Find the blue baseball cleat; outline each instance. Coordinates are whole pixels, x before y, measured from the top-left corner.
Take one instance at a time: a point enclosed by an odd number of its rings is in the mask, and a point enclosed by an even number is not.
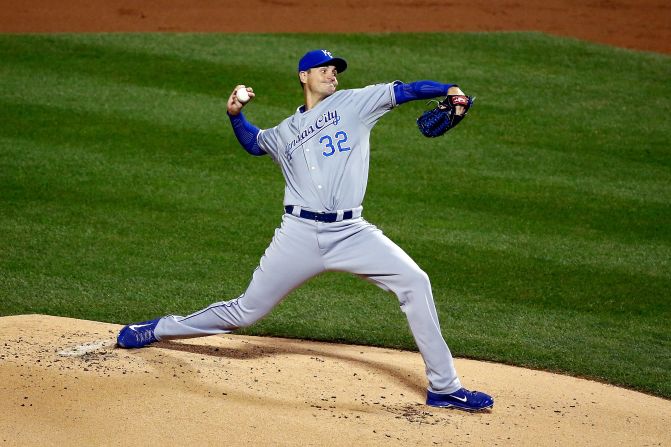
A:
[[[490,409],[494,406],[494,401],[492,397],[484,393],[477,391],[469,391],[463,387],[455,392],[448,394],[440,394],[427,391],[427,397],[426,404],[430,406],[447,408],[452,407],[467,411],[475,412]]]
[[[160,319],[158,318],[153,320],[131,324],[124,327],[120,332],[117,338],[117,345],[122,348],[140,348],[154,342],[158,341],[157,337],[154,335],[154,331]]]

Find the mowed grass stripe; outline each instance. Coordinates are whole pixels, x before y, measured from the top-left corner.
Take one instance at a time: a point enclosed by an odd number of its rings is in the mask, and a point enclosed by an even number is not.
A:
[[[575,235],[556,235],[521,233],[514,230],[504,231],[498,229],[473,231],[468,229],[461,229],[449,224],[448,231],[429,229],[416,236],[418,240],[465,247],[480,248],[502,252],[513,253],[518,256],[553,262],[563,266],[590,267],[615,273],[638,275],[645,277],[658,277],[662,279],[671,277],[671,268],[668,253],[671,248],[654,244],[631,244],[621,243],[611,240],[596,240]],[[466,213],[462,210],[455,210],[455,214],[465,217],[469,215],[473,220],[471,226],[476,226],[478,221],[492,219],[492,215],[472,213]],[[405,232],[411,229],[409,225],[394,225],[394,232]]]
[[[668,331],[670,276],[671,133],[666,117],[671,109],[670,58],[529,33],[496,34],[306,35],[158,35],[144,34],[0,36],[0,232],[0,314],[38,312],[117,322],[139,320],[167,313],[184,314],[215,301],[233,298],[242,293],[279,220],[284,181],[270,159],[249,157],[236,143],[224,113],[228,91],[239,82],[253,86],[259,95],[246,113],[257,126],[270,127],[294,111],[301,98],[295,74],[296,57],[311,48],[328,47],[351,63],[340,83],[345,88],[398,79],[456,80],[478,98],[469,118],[446,138],[428,140],[420,136],[413,121],[428,105],[416,101],[385,116],[373,131],[370,181],[365,216],[406,249],[430,275],[445,334],[455,355],[495,360],[593,377],[667,396],[671,395],[671,342]],[[266,319],[244,332],[411,348],[415,346],[395,297],[349,275],[328,273],[299,288]],[[416,51],[420,48],[434,48],[431,58]],[[635,90],[634,104],[622,95]]]
[[[0,94],[2,100],[19,104],[29,104],[63,108],[82,113],[90,112],[118,118],[144,120],[153,124],[169,126],[175,130],[198,130],[211,132],[222,128],[221,112],[225,110],[227,98],[201,94],[193,94],[162,88],[155,88],[124,83],[75,74],[65,76],[61,73],[21,67],[6,74],[3,80],[5,88]],[[36,82],[26,83],[26,79],[35,78]]]

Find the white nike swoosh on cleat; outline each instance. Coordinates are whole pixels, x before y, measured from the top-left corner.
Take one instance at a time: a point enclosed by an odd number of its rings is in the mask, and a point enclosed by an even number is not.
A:
[[[461,398],[453,395],[451,397],[465,403],[466,401],[467,403],[467,397],[465,397]]]
[[[134,325],[128,325],[129,329],[137,331],[136,330],[143,327],[151,326],[151,322],[150,324]]]

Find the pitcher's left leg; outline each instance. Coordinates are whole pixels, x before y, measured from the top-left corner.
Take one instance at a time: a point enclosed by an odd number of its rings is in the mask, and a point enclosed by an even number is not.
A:
[[[461,385],[455,369],[451,353],[442,335],[432,293],[430,281],[426,273],[399,247],[374,226],[363,219],[349,227],[347,238],[343,238],[333,233],[335,239],[325,254],[326,269],[351,272],[369,280],[385,290],[394,292],[398,298],[402,310],[405,314],[412,334],[425,363],[430,392],[451,393],[460,389]]]

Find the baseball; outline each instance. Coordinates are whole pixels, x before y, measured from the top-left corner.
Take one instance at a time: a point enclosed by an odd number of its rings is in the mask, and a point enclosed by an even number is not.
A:
[[[247,103],[250,99],[249,93],[248,92],[245,87],[240,87],[236,92],[236,96],[239,101],[243,104]]]

